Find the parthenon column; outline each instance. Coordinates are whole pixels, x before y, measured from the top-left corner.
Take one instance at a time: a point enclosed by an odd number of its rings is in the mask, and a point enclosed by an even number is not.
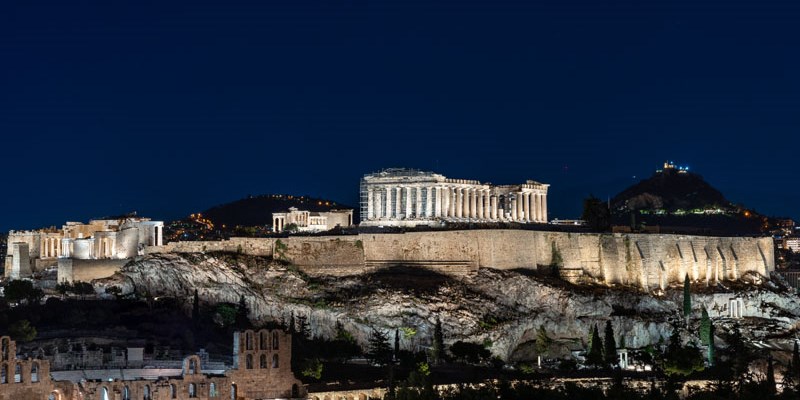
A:
[[[408,219],[411,217],[412,200],[411,195],[411,187],[406,186],[408,187],[405,187],[406,194],[405,209],[405,218]]]
[[[422,187],[418,186],[415,189],[416,197],[416,201],[415,218],[419,219],[420,218],[424,216],[424,214],[422,208],[423,203],[422,200]]]
[[[399,187],[396,187],[394,193],[396,197],[395,198],[394,204],[395,210],[395,218],[399,219],[402,212],[402,187],[398,186]]]
[[[531,194],[529,193],[523,192],[522,195],[523,212],[524,214],[523,219],[527,222],[533,221],[533,218],[531,218],[531,209],[530,204]]]
[[[518,204],[516,195],[515,195],[511,197],[510,208],[511,214],[511,218],[512,222],[517,220],[517,206]]]
[[[534,220],[538,222],[540,220],[539,195],[538,193],[534,193],[532,196],[531,202],[533,217],[534,215]]]
[[[376,209],[375,214],[376,218],[379,219],[383,217],[382,202],[382,195],[380,191],[379,191],[375,193],[375,203],[376,201],[375,208]]]
[[[386,189],[386,204],[385,217],[388,218],[392,218],[393,210],[392,200],[393,196],[393,189],[391,186],[387,186]]]
[[[429,218],[433,216],[433,211],[432,207],[433,205],[433,194],[434,188],[429,186],[427,188],[426,186],[426,191],[427,197],[426,195],[425,210],[425,216]]]
[[[547,209],[547,194],[542,194],[541,196],[542,210],[542,214],[541,218],[542,222],[546,223],[548,222]]]
[[[493,195],[490,195],[490,203],[491,219],[493,220],[497,220],[498,218],[498,213],[497,204],[498,206],[497,196]]]
[[[477,218],[477,193],[475,188],[471,188],[473,189],[470,189],[470,217],[473,218]]]
[[[480,190],[476,193],[477,201],[477,218],[480,219],[484,219],[484,205],[483,203],[484,199],[484,195],[482,190]]]
[[[463,201],[463,196],[462,189],[460,188],[455,188],[456,200],[455,211],[455,215],[453,215],[457,218],[461,218],[463,209],[462,207]]]
[[[374,219],[374,190],[372,186],[368,187],[367,212],[367,219],[369,220]]]

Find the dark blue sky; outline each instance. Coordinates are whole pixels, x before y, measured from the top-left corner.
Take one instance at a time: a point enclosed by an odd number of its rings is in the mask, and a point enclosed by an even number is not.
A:
[[[136,210],[141,214],[167,220],[250,194],[273,193],[311,194],[356,205],[359,176],[385,167],[404,166],[435,170],[449,176],[505,183],[534,179],[551,184],[550,217],[577,217],[584,195],[611,196],[638,179],[649,176],[666,158],[688,164],[729,197],[766,213],[799,217],[800,193],[795,159],[800,141],[800,6],[797,2],[599,1],[335,1],[163,2],[71,2],[3,1],[0,6],[0,125],[4,190],[0,210],[0,230],[29,228]]]

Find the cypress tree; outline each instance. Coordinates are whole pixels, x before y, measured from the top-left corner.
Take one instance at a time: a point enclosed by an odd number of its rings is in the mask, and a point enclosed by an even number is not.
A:
[[[702,313],[700,325],[699,330],[699,334],[701,341],[702,345],[708,345],[710,341],[710,332],[711,322],[706,308],[702,306]]]
[[[800,377],[800,350],[798,347],[798,343],[799,342],[795,341],[793,349],[792,361],[793,370],[794,374],[793,378],[797,378]]]
[[[604,334],[604,355],[605,363],[612,366],[616,366],[618,364],[617,355],[617,349],[615,341],[614,336],[613,328],[609,319],[606,323]]]
[[[599,335],[598,329],[596,324],[595,324],[592,331],[592,337],[590,349],[585,360],[588,365],[600,366],[604,363],[602,341]]]
[[[434,330],[433,353],[433,360],[436,365],[443,360],[444,353],[443,332],[441,322],[439,318],[437,317]]]
[[[690,284],[688,272],[685,276],[683,291],[683,310],[684,316],[688,318],[691,313],[692,306],[691,305],[691,301]]]
[[[192,316],[192,318],[193,322],[197,325],[200,321],[199,299],[198,291],[196,288],[194,291],[193,301]]]
[[[238,306],[236,311],[235,322],[236,327],[240,329],[245,329],[250,328],[250,323],[248,315],[249,311],[243,295],[240,298]]]
[[[707,360],[710,366],[715,366],[715,355],[714,332],[715,329],[712,323],[709,323],[708,346]]]
[[[777,389],[776,388],[776,383],[774,374],[774,370],[772,356],[770,355],[767,360],[768,362],[766,374],[766,388],[769,394],[775,394]]]
[[[396,329],[395,333],[394,344],[394,358],[397,359],[399,354],[400,348],[399,329]]]

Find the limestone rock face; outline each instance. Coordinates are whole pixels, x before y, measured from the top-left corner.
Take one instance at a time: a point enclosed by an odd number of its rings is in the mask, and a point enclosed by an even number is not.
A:
[[[682,312],[682,290],[677,286],[655,296],[632,289],[597,286],[575,286],[555,278],[481,268],[477,272],[458,278],[416,268],[397,268],[344,277],[309,277],[291,266],[264,257],[227,253],[166,253],[145,256],[127,264],[112,278],[93,282],[98,286],[120,286],[125,294],[180,297],[190,300],[196,288],[202,301],[209,303],[236,303],[243,295],[249,307],[251,320],[257,324],[272,320],[288,319],[289,315],[306,316],[313,336],[334,338],[336,321],[340,323],[365,347],[372,328],[386,330],[392,339],[397,328],[401,333],[401,348],[421,350],[430,346],[436,319],[441,319],[447,345],[459,340],[487,344],[495,355],[505,360],[524,360],[533,358],[532,347],[541,326],[553,341],[550,352],[555,357],[585,347],[591,328],[596,324],[601,330],[607,320],[611,321],[618,343],[623,336],[628,348],[639,348],[667,341]],[[759,285],[738,282],[736,290],[721,286],[713,290],[697,282],[698,293],[693,294],[694,312],[688,332],[696,331],[702,307],[707,307],[723,337],[725,330],[737,322],[753,343],[763,342],[790,350],[789,332],[800,317],[800,298],[766,280]],[[738,302],[742,319],[729,319],[731,302]]]

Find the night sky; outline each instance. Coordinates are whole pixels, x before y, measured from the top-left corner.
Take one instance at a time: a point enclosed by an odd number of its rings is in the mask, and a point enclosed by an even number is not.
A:
[[[518,184],[529,178],[551,184],[549,217],[577,217],[586,194],[605,198],[650,175],[667,159],[691,166],[730,199],[769,214],[800,218],[800,188],[796,161],[800,131],[800,2],[597,1],[323,1],[188,1],[114,1],[72,2],[3,1],[0,5],[0,123],[3,194],[0,210],[0,230],[33,228],[137,210],[140,215],[169,220],[250,194],[276,193],[307,194],[356,205],[361,174],[401,166],[437,171],[449,177]]]

